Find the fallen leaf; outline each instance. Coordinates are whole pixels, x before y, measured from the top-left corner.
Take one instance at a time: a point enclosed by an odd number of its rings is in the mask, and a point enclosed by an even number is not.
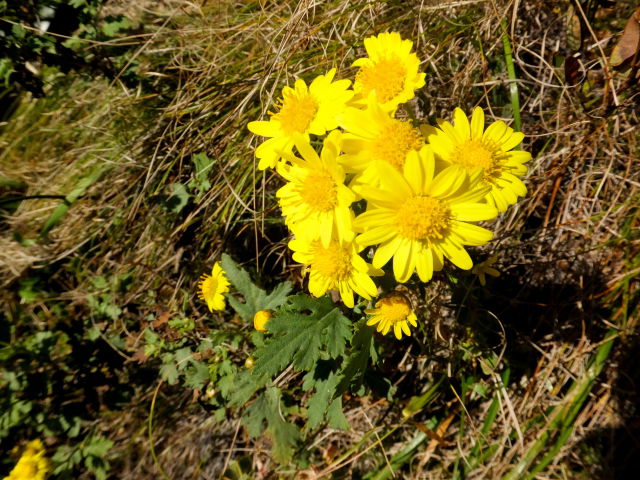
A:
[[[638,7],[629,19],[621,36],[618,42],[613,49],[610,59],[611,65],[615,67],[621,66],[627,61],[637,56],[640,49],[640,7]]]
[[[580,84],[584,79],[583,67],[579,59],[574,56],[569,56],[565,58],[564,66],[565,72],[565,80],[570,86],[574,86]]]
[[[171,317],[171,314],[168,312],[164,312],[157,316],[157,318],[153,321],[152,325],[154,329],[157,329],[162,326],[166,324]]]

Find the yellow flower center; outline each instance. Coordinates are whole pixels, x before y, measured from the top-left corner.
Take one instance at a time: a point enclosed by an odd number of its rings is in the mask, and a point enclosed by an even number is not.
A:
[[[450,158],[451,163],[457,164],[463,166],[468,172],[479,167],[483,169],[483,173],[484,179],[488,181],[496,177],[499,172],[499,149],[492,145],[477,139],[469,139],[455,148]]]
[[[333,241],[328,248],[324,248],[319,241],[314,242],[313,252],[314,256],[312,264],[312,268],[322,275],[334,281],[342,281],[348,279],[352,272],[351,253],[349,249],[341,247]]]
[[[337,204],[337,192],[338,186],[328,171],[312,171],[307,176],[303,184],[298,188],[298,192],[303,201],[314,211],[322,212],[326,212],[334,209]]]
[[[382,316],[385,320],[393,325],[399,322],[406,321],[408,316],[412,313],[412,310],[410,302],[403,294],[395,293],[376,302],[376,307],[379,311],[375,314]]]
[[[423,146],[424,141],[420,131],[413,127],[409,121],[405,121],[394,119],[391,122],[384,126],[380,135],[373,145],[373,154],[376,159],[385,161],[397,168],[399,171],[403,167],[407,154],[411,149],[418,150]]]
[[[217,279],[213,277],[206,274],[202,274],[199,287],[200,285],[199,299],[206,301],[211,298],[215,295],[217,288]]]
[[[451,218],[450,210],[446,203],[431,197],[418,195],[409,199],[399,208],[396,218],[399,235],[412,240],[442,239],[444,236],[449,226]]]
[[[305,133],[316,114],[318,110],[318,104],[315,98],[309,93],[298,95],[294,93],[285,96],[281,103],[279,112],[273,114],[273,118],[279,121],[286,134],[291,135],[294,133]]]
[[[385,103],[391,100],[402,92],[407,74],[406,69],[400,60],[395,57],[385,58],[370,66],[362,66],[356,75],[355,88],[361,91],[366,98],[370,92],[375,90],[378,99],[381,103]]]

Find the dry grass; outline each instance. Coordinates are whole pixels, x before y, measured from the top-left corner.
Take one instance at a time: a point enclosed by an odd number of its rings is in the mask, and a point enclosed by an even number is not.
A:
[[[94,167],[102,172],[44,238],[38,232],[60,202],[59,198],[23,201],[2,223],[0,270],[7,303],[16,302],[15,285],[31,271],[60,265],[60,295],[82,309],[93,277],[133,273],[132,285],[118,302],[126,317],[121,328],[132,340],[121,353],[131,360],[150,312],[182,312],[204,321],[203,309],[193,303],[192,289],[199,274],[223,249],[256,266],[268,284],[292,275],[273,195],[277,179],[256,169],[246,122],[263,116],[285,83],[337,66],[346,77],[365,36],[393,28],[412,40],[427,72],[427,86],[411,106],[420,120],[448,116],[454,106],[484,106],[490,117],[512,122],[500,20],[505,17],[517,70],[525,148],[535,155],[527,181],[530,195],[495,224],[502,276],[479,299],[436,296],[428,308],[435,323],[425,328],[432,350],[424,353],[415,343],[404,344],[383,368],[399,389],[397,405],[373,395],[348,401],[349,432],[323,430],[306,445],[314,461],[303,473],[284,468],[283,474],[305,478],[361,478],[366,472],[381,471],[416,438],[421,438],[394,475],[400,478],[523,478],[557,440],[558,449],[536,478],[605,478],[624,471],[617,450],[628,437],[637,442],[637,412],[628,412],[638,374],[627,370],[635,338],[638,262],[638,146],[637,85],[628,86],[627,74],[611,70],[601,50],[608,51],[613,40],[598,45],[587,30],[582,60],[593,66],[588,87],[568,85],[558,60],[570,54],[568,1],[348,2],[342,0],[287,2],[190,2],[175,0],[164,2],[109,2],[107,13],[123,13],[149,22],[143,34],[118,40],[136,45],[131,56],[152,88],[144,94],[118,80],[59,78],[45,100],[27,100],[0,134],[0,175],[24,182],[23,195],[68,195]],[[171,478],[214,478],[229,464],[249,456],[252,478],[265,478],[277,468],[268,458],[268,440],[250,440],[234,418],[215,425],[187,393],[161,389],[154,433],[159,461]],[[141,383],[127,411],[105,416],[101,428],[115,441],[121,478],[158,478],[144,424],[155,382]],[[195,175],[191,156],[203,152],[213,159],[209,179],[213,188],[176,214],[165,207],[173,183],[187,184]],[[445,380],[437,398],[409,420],[399,412],[409,396],[443,376]],[[608,331],[618,332],[615,349],[601,377],[592,362]],[[489,350],[511,367],[511,378],[504,386],[498,372],[481,367]],[[462,368],[451,347],[470,341],[483,351]],[[492,394],[461,393],[459,375],[478,376]],[[616,30],[601,15],[588,21],[600,41]],[[566,439],[554,418],[581,404]],[[514,469],[547,433],[550,443],[515,475]],[[626,19],[633,2],[621,2],[609,17]],[[582,384],[587,396],[582,405],[576,397]],[[488,423],[492,403],[496,403],[495,420]],[[484,328],[476,339],[467,329]]]

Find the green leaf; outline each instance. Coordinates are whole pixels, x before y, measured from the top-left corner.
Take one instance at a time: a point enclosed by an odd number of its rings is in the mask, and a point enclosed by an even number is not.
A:
[[[344,416],[342,404],[342,398],[338,397],[330,404],[327,410],[326,415],[327,420],[330,427],[337,429],[344,430],[348,430],[350,427],[345,416]]]
[[[175,363],[172,362],[168,363],[164,363],[160,369],[160,374],[162,379],[166,381],[168,384],[172,385],[176,384],[179,375]]]
[[[211,184],[208,178],[214,161],[208,157],[205,153],[200,153],[193,155],[192,160],[194,164],[195,172],[194,177],[188,184],[189,189],[197,192],[196,197],[196,201],[199,201],[202,196],[211,188]]]
[[[373,340],[373,328],[363,323],[354,336],[352,342],[351,354],[347,360],[346,365],[342,373],[342,379],[336,389],[338,396],[349,390],[357,391],[363,383],[364,376],[371,358],[374,363],[378,360]]]
[[[83,449],[83,456],[92,456],[96,457],[101,458],[105,457],[114,444],[112,440],[99,436],[97,437],[92,437],[87,445]]]
[[[334,394],[335,390],[340,378],[333,370],[325,380],[316,381],[315,386],[316,390],[308,402],[308,410],[307,414],[308,418],[307,424],[309,428],[313,429],[319,426],[323,421],[325,417],[325,413],[328,409]]]
[[[241,302],[233,296],[228,296],[229,303],[236,312],[246,321],[251,321],[258,310],[270,309],[274,310],[279,307],[285,302],[292,287],[288,281],[280,284],[269,294],[255,285],[246,271],[238,266],[228,255],[223,254],[221,263],[226,276],[236,289],[245,298],[245,303]]]
[[[65,198],[63,203],[59,204],[45,222],[40,232],[41,236],[47,235],[51,229],[57,225],[68,210],[86,191],[93,183],[97,181],[106,169],[106,167],[94,167],[87,175],[81,178],[70,193]]]
[[[101,29],[104,35],[108,37],[113,37],[122,30],[125,30],[131,27],[131,22],[127,18],[122,17],[108,21],[103,24]]]
[[[233,388],[227,385],[227,390],[232,392],[229,398],[229,406],[240,406],[246,404],[252,396],[258,389],[263,387],[270,381],[266,375],[255,375],[254,372],[248,370],[244,370],[231,379],[234,383]]]
[[[269,387],[248,407],[242,420],[243,424],[247,427],[249,434],[254,437],[259,436],[262,432],[266,421],[266,431],[274,443],[273,450],[274,459],[281,463],[287,463],[292,457],[294,448],[298,443],[300,436],[300,432],[296,426],[286,421],[282,418],[282,412],[286,412],[286,407],[282,404],[281,397],[281,391],[275,387]]]
[[[192,361],[190,366],[184,371],[185,379],[184,383],[186,386],[194,389],[199,388],[206,382],[210,379],[209,371],[208,367],[204,363],[196,361]]]
[[[336,358],[342,354],[352,334],[349,321],[331,301],[328,297],[313,299],[304,294],[299,294],[288,299],[288,303],[276,313],[267,325],[268,330],[273,334],[272,338],[255,351],[256,360],[254,370],[255,375],[265,374],[271,377],[278,373],[287,365],[292,362],[297,370],[311,370],[320,356],[323,346],[332,358]]]
[[[186,189],[184,185],[180,183],[171,184],[172,195],[167,199],[166,206],[171,212],[178,213],[187,205],[190,196]]]

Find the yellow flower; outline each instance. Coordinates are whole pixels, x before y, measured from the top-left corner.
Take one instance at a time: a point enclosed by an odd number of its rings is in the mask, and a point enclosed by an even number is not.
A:
[[[351,230],[352,213],[349,207],[355,199],[355,194],[344,184],[345,174],[343,169],[336,160],[340,150],[340,131],[333,131],[326,137],[320,157],[307,141],[298,136],[295,145],[303,159],[290,156],[291,165],[281,165],[277,170],[288,181],[276,194],[287,224],[297,237],[304,237],[310,240],[320,238],[324,247],[328,246],[332,238],[343,239]]]
[[[51,467],[49,462],[45,455],[44,447],[41,440],[37,439],[29,442],[13,470],[10,473],[4,480],[44,480]]]
[[[473,274],[477,275],[481,285],[484,286],[486,285],[486,275],[489,275],[493,277],[497,277],[501,274],[499,271],[491,266],[497,261],[497,256],[491,256],[484,261],[475,265],[472,270]]]
[[[477,188],[481,173],[479,169],[470,175],[458,166],[450,166],[435,176],[435,161],[431,149],[427,147],[419,152],[410,154],[405,164],[402,174],[390,166],[381,164],[381,188],[363,186],[358,190],[367,201],[367,211],[357,217],[354,222],[354,228],[361,233],[355,240],[362,247],[379,244],[373,259],[373,266],[381,269],[393,256],[393,269],[395,277],[399,282],[406,282],[416,269],[420,279],[424,282],[431,280],[433,271],[442,269],[444,256],[461,269],[469,269],[474,265],[463,245],[483,245],[493,238],[493,232],[468,222],[494,219],[498,211],[492,206],[481,202],[490,187]]]
[[[409,120],[400,120],[385,112],[375,99],[370,99],[366,110],[347,108],[340,124],[347,132],[343,136],[342,148],[345,154],[339,157],[339,161],[349,173],[356,173],[360,174],[356,183],[376,184],[379,179],[378,166],[382,163],[389,164],[401,172],[409,152],[420,150],[426,144],[419,129],[415,128]]]
[[[318,240],[309,241],[297,238],[289,242],[289,246],[294,252],[292,259],[308,267],[309,275],[309,292],[316,297],[322,296],[329,290],[338,290],[346,307],[354,308],[354,291],[363,298],[369,299],[377,295],[377,288],[370,276],[375,275],[381,275],[383,272],[373,268],[358,255],[355,244],[351,241],[345,240],[332,240],[327,248]]]
[[[394,111],[398,105],[414,98],[414,91],[425,85],[425,74],[418,71],[420,62],[416,54],[411,52],[413,44],[410,40],[403,40],[397,32],[388,32],[364,39],[364,44],[368,57],[357,59],[352,65],[359,67],[354,84],[354,90],[359,101],[366,100],[373,91],[385,111]]]
[[[199,289],[199,298],[207,303],[207,305],[210,311],[217,310],[225,310],[225,300],[222,294],[229,291],[229,283],[219,261],[213,266],[211,275],[204,274],[202,275],[198,285]]]
[[[469,172],[478,167],[482,168],[484,182],[492,187],[486,198],[488,202],[496,206],[500,212],[504,212],[508,206],[517,203],[517,196],[525,196],[527,192],[526,187],[520,179],[528,170],[524,164],[531,159],[531,154],[524,151],[510,151],[518,145],[524,137],[524,133],[516,132],[501,121],[494,122],[484,131],[484,113],[480,107],[475,107],[470,121],[460,108],[455,109],[453,115],[454,125],[446,121],[441,121],[438,128],[427,126],[423,127],[423,131],[436,155],[447,163],[462,166]]]
[[[309,134],[318,135],[323,135],[328,131],[338,128],[337,117],[344,111],[345,105],[353,96],[353,91],[349,90],[350,80],[342,80],[332,82],[337,69],[332,69],[325,75],[321,75],[315,78],[308,87],[302,78],[296,81],[293,88],[286,86],[282,91],[282,97],[276,113],[270,113],[271,117],[269,121],[256,121],[248,123],[248,129],[255,134],[269,138],[258,147],[255,153],[259,161],[258,169],[274,168],[283,155],[292,153],[294,135],[302,135],[309,141]]]
[[[409,323],[415,328],[417,317],[413,311],[409,300],[402,293],[394,292],[388,296],[377,301],[374,309],[366,309],[365,313],[373,316],[367,320],[367,325],[377,325],[376,330],[385,336],[393,326],[394,334],[397,339],[402,339],[402,333],[410,337],[411,333]]]
[[[268,322],[273,316],[273,311],[268,309],[264,310],[261,310],[256,313],[253,318],[254,328],[258,331],[264,332],[267,331],[266,326]]]

